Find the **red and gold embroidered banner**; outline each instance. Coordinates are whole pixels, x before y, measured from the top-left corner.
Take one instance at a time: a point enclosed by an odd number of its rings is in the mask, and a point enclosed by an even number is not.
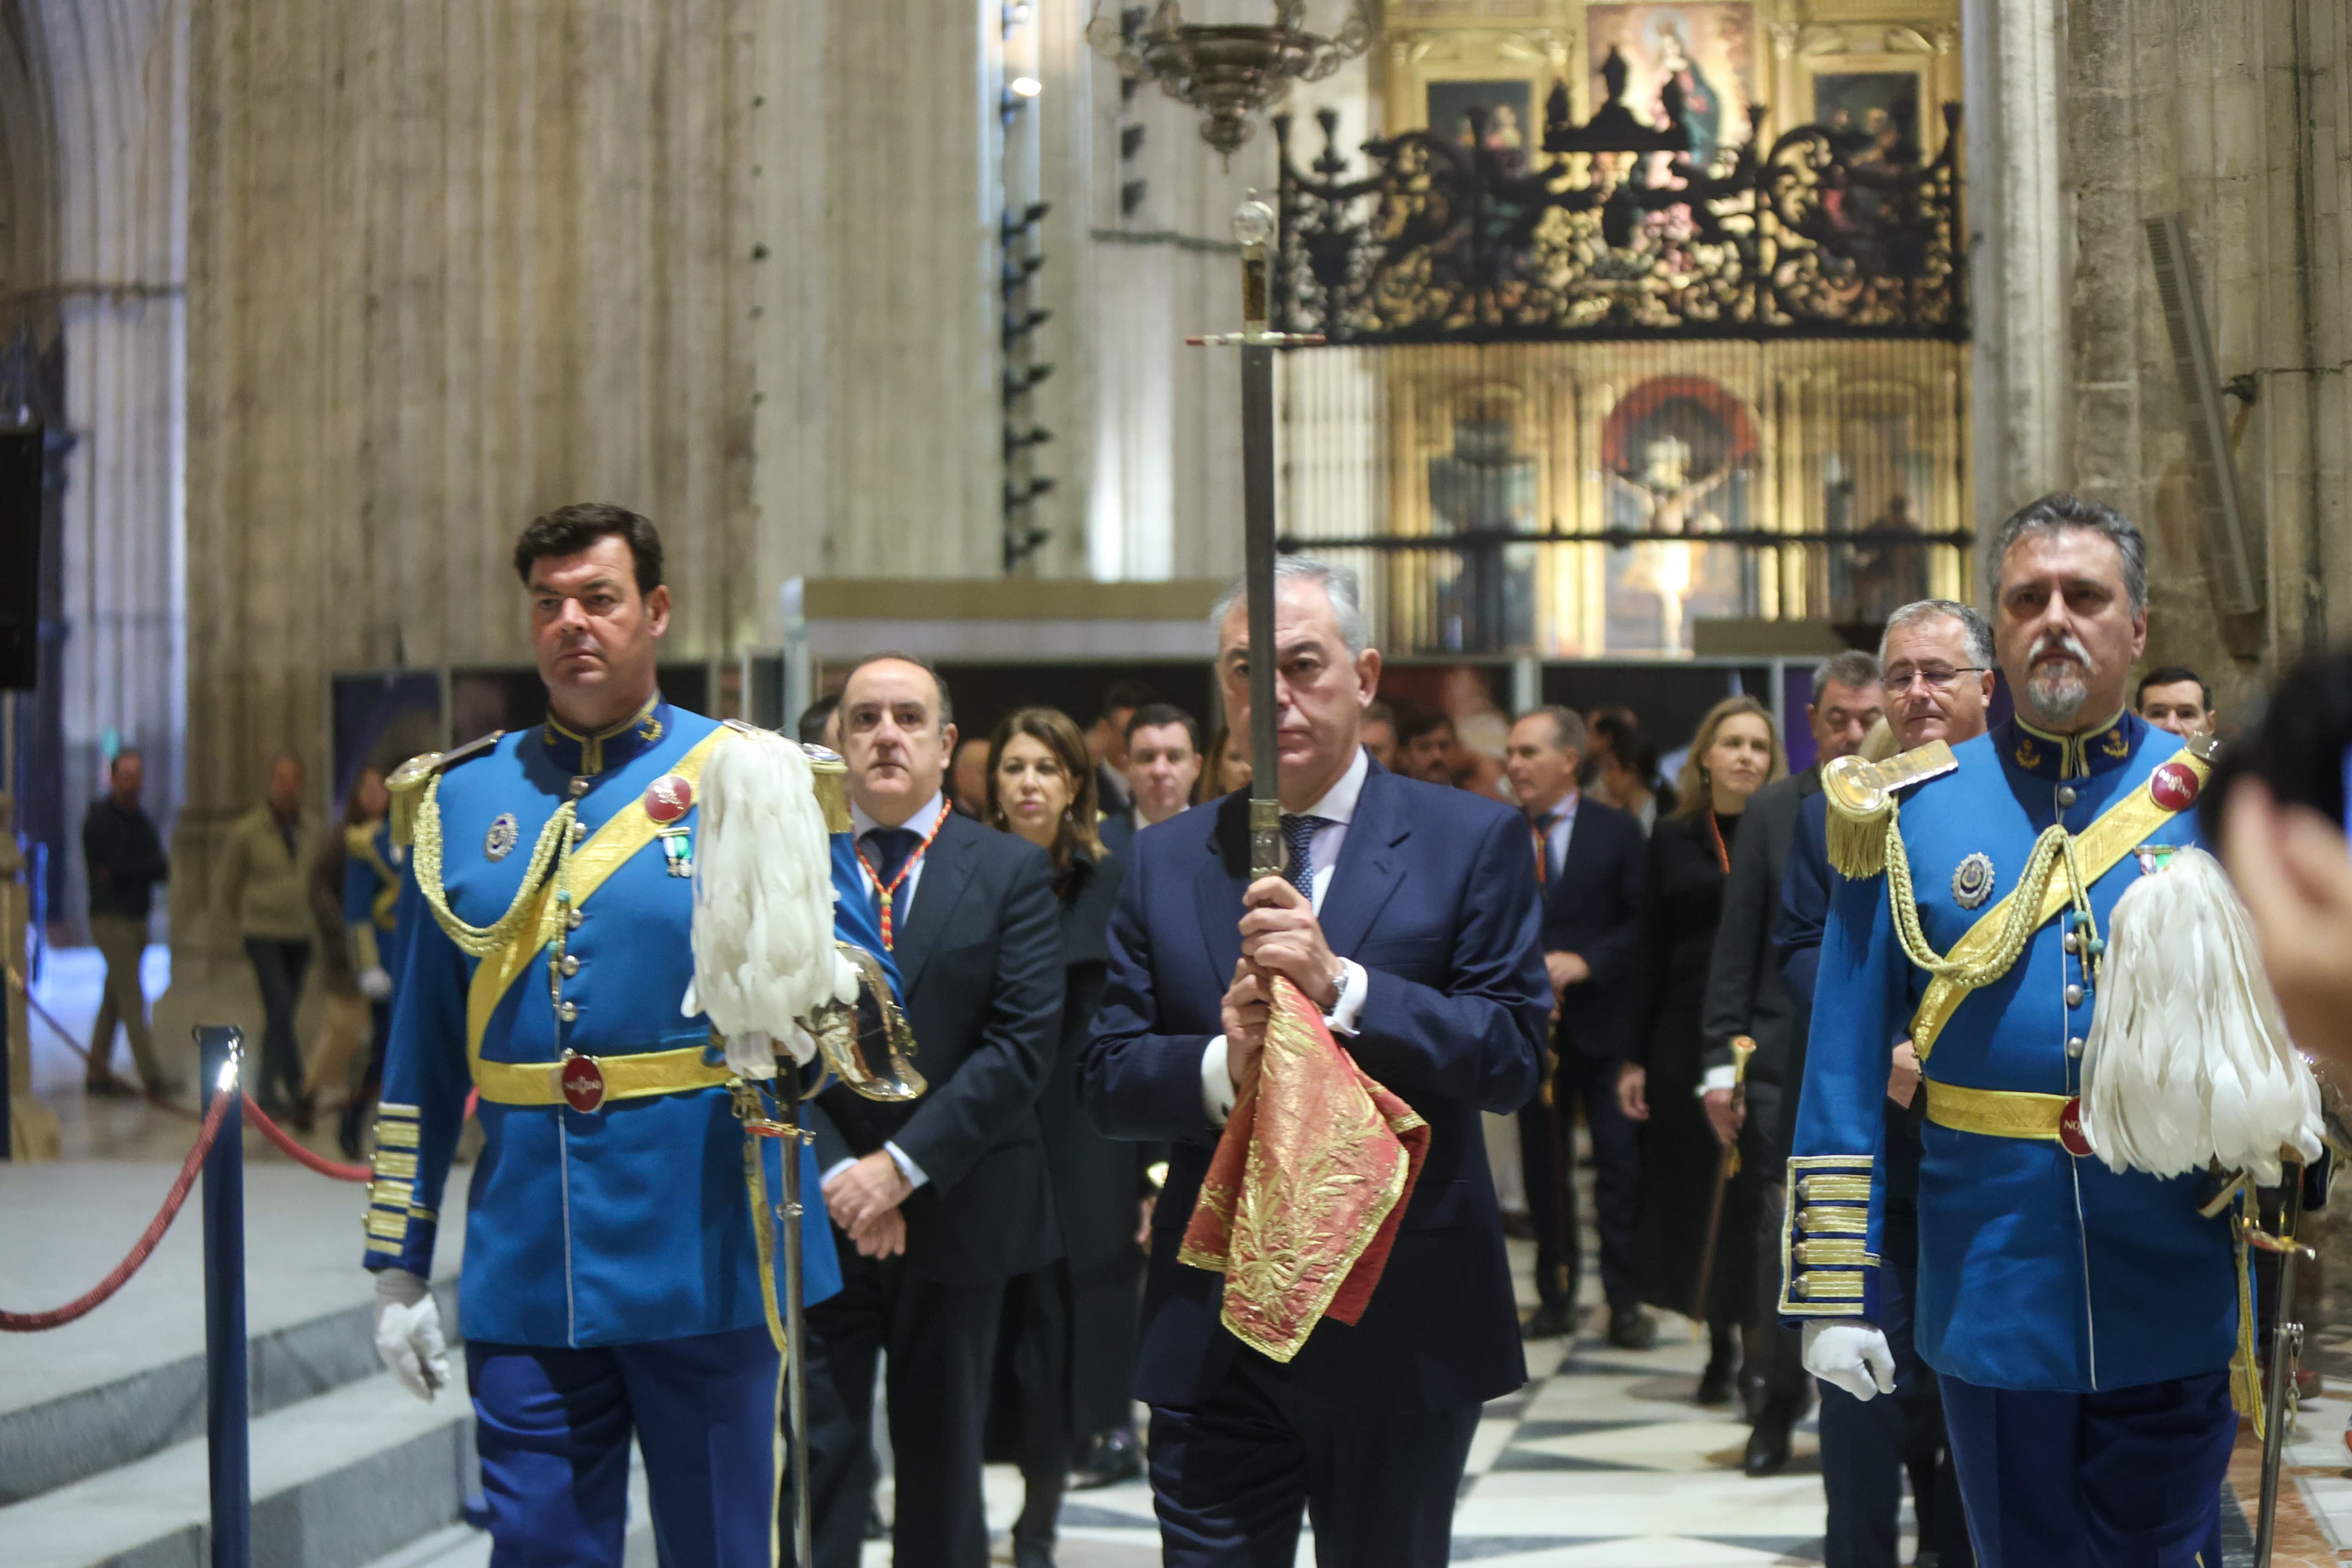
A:
[[[1241,1341],[1279,1363],[1291,1361],[1325,1316],[1350,1325],[1359,1320],[1379,1279],[1428,1149],[1429,1127],[1409,1105],[1369,1076],[1334,1040],[1316,1010],[1287,980],[1278,980],[1259,1072],[1240,1094],[1204,1180],[1179,1255],[1181,1262],[1225,1275],[1221,1321]]]

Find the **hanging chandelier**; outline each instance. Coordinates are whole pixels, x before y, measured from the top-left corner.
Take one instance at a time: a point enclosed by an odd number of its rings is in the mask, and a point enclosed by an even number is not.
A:
[[[1131,80],[1155,79],[1170,96],[1204,111],[1200,133],[1225,160],[1254,134],[1255,117],[1285,99],[1293,81],[1323,79],[1369,47],[1373,34],[1363,0],[1349,0],[1346,19],[1329,37],[1306,30],[1307,0],[1268,0],[1274,16],[1271,24],[1197,24],[1185,21],[1177,0],[1160,0],[1148,14],[1141,5],[1127,6],[1115,17],[1104,16],[1099,0],[1086,32],[1089,43]]]

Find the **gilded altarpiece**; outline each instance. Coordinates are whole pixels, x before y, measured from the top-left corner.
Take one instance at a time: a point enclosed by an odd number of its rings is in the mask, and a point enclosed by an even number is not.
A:
[[[1688,653],[1699,619],[1766,617],[1868,622],[1922,595],[1966,597],[1968,389],[1958,117],[1960,69],[1956,7],[1897,3],[1839,7],[1777,0],[1586,5],[1580,0],[1389,0],[1378,77],[1384,129],[1367,149],[1335,146],[1310,125],[1284,126],[1286,325],[1330,333],[1335,346],[1284,356],[1288,531],[1302,540],[1386,539],[1445,546],[1364,549],[1358,561],[1383,582],[1390,646],[1409,652],[1529,652],[1550,657]],[[1373,458],[1374,494],[1346,479],[1348,458]]]

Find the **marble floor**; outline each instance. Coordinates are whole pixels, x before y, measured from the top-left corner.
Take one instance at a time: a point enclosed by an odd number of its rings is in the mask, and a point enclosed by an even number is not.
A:
[[[1454,1560],[1516,1568],[1706,1568],[1821,1563],[1824,1505],[1811,1423],[1799,1432],[1795,1461],[1780,1477],[1750,1480],[1738,1470],[1744,1427],[1726,1414],[1699,1408],[1691,1399],[1705,1352],[1683,1319],[1664,1318],[1658,1347],[1640,1354],[1617,1352],[1597,1339],[1530,1344],[1528,1386],[1490,1405],[1475,1444],[1455,1522]],[[2290,1451],[2276,1568],[2352,1563],[2352,1458],[2345,1444],[2352,1402],[2352,1325],[2321,1325],[2312,1359],[2330,1375],[2327,1395],[2305,1405]],[[131,1101],[85,1102],[79,1089],[80,1060],[38,1023],[33,1031],[37,1092],[59,1113],[74,1152],[166,1158],[185,1147],[186,1123]],[[1070,1494],[1062,1517],[1061,1568],[1138,1568],[1159,1560],[1149,1489],[1139,1483]],[[37,996],[65,1029],[84,1039],[96,1005],[98,969],[94,952],[54,952]],[[381,1563],[376,1568],[479,1568],[488,1561],[487,1538],[458,1526]],[[2252,1563],[2247,1522],[2259,1468],[2250,1435],[2242,1435],[2226,1507],[2230,1568]],[[991,1469],[986,1479],[991,1517],[1002,1528],[1020,1508],[1020,1479],[1011,1469]],[[655,1563],[649,1532],[641,1526],[631,1542],[631,1568]],[[1531,1307],[1531,1247],[1514,1242],[1523,1297]],[[231,976],[205,1005],[237,1007],[243,1001]],[[161,992],[168,963],[160,948],[151,954],[151,996]],[[887,1543],[866,1548],[871,1568],[889,1563]],[[159,1029],[159,1044],[173,1055],[184,1048]],[[1302,1539],[1299,1563],[1313,1563],[1312,1538]]]

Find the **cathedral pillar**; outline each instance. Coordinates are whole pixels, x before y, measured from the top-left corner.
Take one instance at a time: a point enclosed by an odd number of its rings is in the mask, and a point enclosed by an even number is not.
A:
[[[2070,405],[2066,326],[2068,237],[2063,228],[2061,96],[2066,89],[2060,10],[2048,0],[1963,0],[1961,27],[1973,342],[1974,469],[1977,527],[1981,534],[2025,500],[2066,482]]]
[[[522,607],[508,556],[517,530],[540,510],[574,500],[608,499],[646,512],[663,527],[677,610],[667,654],[706,658],[734,647],[762,597],[751,559],[754,250],[751,193],[754,12],[751,0],[675,6],[661,0],[211,0],[194,10],[190,42],[186,420],[187,795],[174,876],[174,936],[184,951],[236,939],[205,920],[212,844],[227,820],[257,798],[274,753],[309,763],[314,808],[329,802],[326,700],[333,671],[528,661]]]

